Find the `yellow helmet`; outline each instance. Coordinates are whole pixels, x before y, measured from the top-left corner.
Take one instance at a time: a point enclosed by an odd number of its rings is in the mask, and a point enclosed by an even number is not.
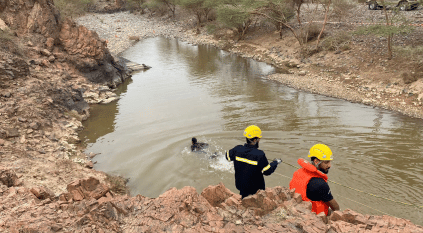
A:
[[[320,160],[333,160],[332,153],[331,149],[327,146],[323,144],[317,144],[310,148],[308,157],[315,157],[319,159]]]
[[[248,126],[244,131],[244,133],[243,135],[248,138],[251,139],[256,137],[261,138],[262,136],[262,132],[260,128],[258,126],[254,125],[252,125]]]

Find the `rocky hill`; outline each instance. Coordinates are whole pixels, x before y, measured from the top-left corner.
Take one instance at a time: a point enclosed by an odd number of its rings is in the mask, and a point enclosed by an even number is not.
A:
[[[336,212],[329,218],[311,213],[311,203],[301,201],[301,196],[284,187],[270,188],[242,200],[221,184],[208,187],[199,195],[193,187],[186,187],[180,190],[171,189],[156,198],[121,195],[122,189],[105,174],[92,169],[93,165],[89,160],[91,155],[85,155],[76,145],[79,140],[76,132],[82,128],[81,121],[89,117],[89,103],[104,103],[116,100],[116,96],[111,89],[128,77],[124,67],[109,52],[106,40],[100,39],[97,33],[75,23],[69,19],[62,19],[52,0],[22,0],[18,1],[0,1],[0,119],[0,232],[7,232],[359,232],[423,232],[423,228],[413,224],[409,221],[388,216],[367,216],[348,210]]]

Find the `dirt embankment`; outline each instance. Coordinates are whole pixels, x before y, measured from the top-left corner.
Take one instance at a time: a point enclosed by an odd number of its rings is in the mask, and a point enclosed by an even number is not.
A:
[[[366,216],[347,210],[333,214],[330,219],[311,213],[309,203],[301,201],[301,197],[290,190],[280,187],[271,188],[243,200],[222,185],[208,187],[200,194],[188,186],[180,190],[171,189],[157,198],[133,197],[117,194],[124,191],[117,183],[123,181],[108,178],[106,174],[91,169],[93,165],[89,160],[90,155],[83,154],[82,148],[76,147],[78,140],[77,132],[82,128],[81,121],[89,117],[88,103],[110,102],[117,98],[110,88],[127,78],[125,70],[110,53],[106,46],[107,42],[95,33],[69,20],[61,20],[52,0],[25,0],[18,3],[7,1],[0,2],[1,49],[0,54],[0,81],[0,232],[225,232],[354,232],[358,231],[393,232],[423,232],[422,227],[414,225],[410,221],[386,216]],[[178,32],[194,43],[214,43],[218,46],[218,41],[206,35],[196,35],[191,31],[178,28]]]

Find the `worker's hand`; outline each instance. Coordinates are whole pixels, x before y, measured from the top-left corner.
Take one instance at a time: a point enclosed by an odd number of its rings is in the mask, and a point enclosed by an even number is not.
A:
[[[273,160],[276,162],[278,163],[276,164],[280,164],[282,161],[282,159],[278,158]]]

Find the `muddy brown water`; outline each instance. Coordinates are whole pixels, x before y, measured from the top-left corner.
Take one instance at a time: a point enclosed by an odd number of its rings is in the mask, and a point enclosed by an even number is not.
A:
[[[225,151],[245,141],[242,135],[244,128],[251,124],[256,124],[264,131],[260,146],[269,159],[280,157],[286,162],[297,166],[297,158],[307,158],[308,150],[313,144],[324,143],[330,146],[335,156],[329,175],[329,179],[347,186],[390,199],[423,206],[423,120],[410,118],[399,114],[363,105],[295,90],[266,79],[265,75],[278,72],[271,66],[235,55],[207,46],[195,46],[173,39],[152,38],[141,41],[122,55],[129,60],[150,65],[152,69],[134,74],[131,80],[119,87],[120,101],[108,105],[92,106],[90,118],[84,122],[85,130],[79,135],[87,147],[87,152],[101,153],[94,158],[96,169],[128,178],[132,196],[138,194],[154,198],[172,187],[194,186],[199,192],[209,185],[215,185],[222,182],[235,193],[233,167],[222,157]],[[348,208],[364,213],[381,215],[380,211],[395,216],[409,219],[418,224],[423,224],[423,209],[393,202],[367,195],[330,182],[331,190],[342,209]],[[289,180],[296,168],[281,164],[271,176],[266,177],[266,186],[289,186]],[[211,145],[202,153],[194,153],[189,150],[192,136]],[[208,158],[213,153],[220,155],[216,160]]]

